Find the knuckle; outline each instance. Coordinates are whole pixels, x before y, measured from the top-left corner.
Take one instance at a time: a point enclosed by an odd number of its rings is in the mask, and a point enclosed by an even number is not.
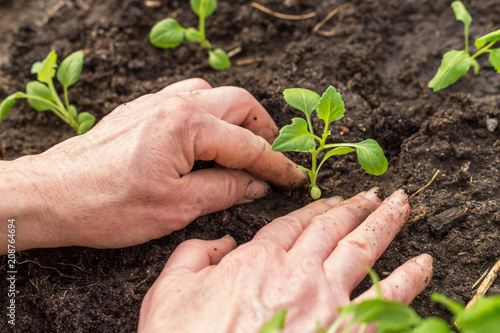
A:
[[[207,81],[201,78],[193,78],[192,77],[191,82],[196,88],[197,89],[211,89],[212,87]]]
[[[394,301],[399,301],[400,299],[399,295],[400,297],[399,289],[401,289],[400,286],[396,285],[394,287],[391,285],[383,283],[379,283],[379,286],[381,291],[384,298],[384,299]]]
[[[375,261],[376,257],[376,251],[375,246],[365,239],[358,236],[350,236],[340,240],[338,243],[338,246],[346,249],[346,252],[351,254],[356,257],[362,262],[366,264],[370,263],[371,265]]]

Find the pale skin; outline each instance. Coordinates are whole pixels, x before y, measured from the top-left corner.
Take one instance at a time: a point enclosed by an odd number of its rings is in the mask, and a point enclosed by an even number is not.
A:
[[[263,107],[245,90],[233,87],[213,88],[204,80],[192,79],[174,84],[155,94],[147,95],[119,107],[86,134],[64,141],[42,154],[0,163],[0,239],[1,253],[7,253],[7,220],[16,218],[16,251],[47,247],[80,246],[111,248],[131,246],[161,237],[182,228],[199,216],[225,209],[233,205],[250,202],[265,195],[268,182],[288,186],[301,184],[307,176],[281,153],[273,152],[270,145],[278,134],[278,128]],[[371,267],[405,223],[410,210],[406,195],[398,190],[383,202],[374,188],[347,200],[337,197],[319,200],[276,220],[262,228],[250,242],[237,247],[231,236],[212,241],[190,240],[179,245],[143,301],[139,324],[139,332],[191,332],[201,330],[207,332],[255,332],[279,310],[288,309],[285,332],[315,332],[316,321],[325,327],[337,318],[337,307],[375,296],[373,288],[352,301],[349,295],[366,274],[365,267]],[[432,274],[432,258],[424,254],[406,262],[380,283],[386,298],[408,303],[425,288]],[[191,172],[195,160],[214,160],[222,167]]]

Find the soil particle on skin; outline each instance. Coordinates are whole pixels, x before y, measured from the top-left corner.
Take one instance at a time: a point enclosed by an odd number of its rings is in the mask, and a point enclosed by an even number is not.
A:
[[[119,105],[183,79],[200,76],[215,87],[233,85],[245,88],[262,104],[280,128],[303,114],[287,105],[282,96],[283,89],[300,86],[321,93],[331,84],[342,94],[346,108],[345,117],[331,125],[331,142],[358,142],[372,137],[380,143],[389,161],[389,171],[378,177],[365,174],[354,153],[329,159],[321,169],[318,179],[323,198],[337,195],[347,198],[378,185],[387,195],[402,187],[410,196],[427,184],[439,169],[439,174],[429,186],[410,199],[412,210],[409,220],[374,267],[382,278],[412,257],[428,252],[434,259],[434,275],[429,285],[412,304],[420,315],[450,318],[450,313],[428,299],[431,293],[438,292],[465,304],[475,294],[472,285],[500,256],[500,141],[498,123],[500,116],[500,77],[485,59],[480,59],[481,75],[469,74],[447,89],[434,93],[426,87],[439,65],[444,51],[463,46],[463,25],[455,20],[448,0],[355,0],[321,28],[325,30],[335,29],[333,36],[322,36],[311,31],[321,18],[342,3],[334,1],[262,1],[263,5],[281,13],[298,14],[317,11],[317,18],[298,21],[282,20],[259,11],[250,5],[251,1],[219,1],[218,9],[207,21],[207,36],[213,45],[229,51],[241,47],[229,69],[218,72],[210,69],[205,51],[193,44],[185,43],[174,49],[158,49],[148,44],[148,33],[154,23],[168,16],[174,17],[186,27],[198,24],[187,1],[163,1],[159,8],[146,6],[144,1],[121,0],[31,1],[1,2],[0,35],[5,37],[0,48],[0,99],[25,87],[26,83],[34,78],[29,72],[32,63],[43,59],[54,48],[61,59],[76,50],[84,50],[84,66],[80,81],[69,89],[69,99],[82,111],[92,112],[100,120]],[[74,248],[32,250],[18,253],[16,329],[23,332],[120,332],[136,330],[141,301],[158,276],[175,247],[187,238],[214,239],[230,234],[240,244],[249,241],[259,229],[274,219],[311,202],[308,183],[296,188],[271,185],[266,198],[198,218],[185,228],[161,239],[125,249],[105,250]],[[19,101],[0,125],[0,145],[4,146],[7,159],[43,152],[58,143],[75,135],[73,130],[51,113],[33,111],[25,101]],[[499,26],[500,8],[496,0],[464,1],[473,18],[471,38],[479,36]],[[296,164],[310,166],[310,157],[301,153],[286,153]],[[358,295],[371,285],[366,278],[352,296]],[[214,167],[214,162],[198,162],[195,168]],[[500,282],[495,281],[489,294],[500,291]],[[0,322],[0,331],[11,331],[5,320]],[[236,65],[237,59],[257,59],[240,66]],[[322,130],[322,121],[314,121],[315,130]],[[0,264],[6,268],[6,259],[3,255]]]

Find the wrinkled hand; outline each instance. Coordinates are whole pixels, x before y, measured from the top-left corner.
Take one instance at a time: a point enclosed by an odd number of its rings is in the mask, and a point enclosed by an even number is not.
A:
[[[213,241],[190,240],[180,244],[170,257],[163,271],[144,299],[140,313],[139,332],[257,332],[274,314],[283,309],[288,309],[284,332],[315,332],[317,321],[324,327],[331,325],[337,316],[337,308],[351,303],[350,294],[366,275],[365,267],[371,267],[401,228],[409,215],[410,208],[406,195],[398,191],[381,203],[374,189],[344,201],[337,197],[317,201],[284,217],[279,218],[262,228],[250,242],[235,248],[234,239],[227,237]],[[408,303],[425,288],[432,274],[432,258],[426,254],[407,261],[379,284],[386,299]],[[373,287],[352,301],[356,302],[375,296],[375,291]]]
[[[51,247],[77,245],[102,248],[131,246],[164,236],[185,226],[199,216],[228,208],[233,205],[250,202],[264,195],[267,189],[266,180],[282,185],[293,185],[303,181],[307,175],[281,153],[273,152],[270,144],[278,134],[278,128],[263,107],[245,90],[234,87],[211,88],[207,81],[192,79],[172,85],[155,94],[147,95],[119,107],[84,135],[69,139],[40,155],[24,157],[4,165],[20,174],[13,186],[24,189],[24,193],[16,211],[12,215],[18,216],[18,250],[36,247]],[[221,167],[190,172],[196,160],[215,160]],[[20,217],[21,206],[31,213]],[[33,201],[37,207],[27,207]]]

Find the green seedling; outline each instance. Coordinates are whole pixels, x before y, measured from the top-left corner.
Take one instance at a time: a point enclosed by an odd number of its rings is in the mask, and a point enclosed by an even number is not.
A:
[[[500,40],[500,29],[476,39],[475,46],[478,51],[471,55],[469,52],[469,27],[473,19],[461,1],[454,1],[451,6],[458,21],[462,21],[464,25],[465,45],[465,50],[452,50],[445,53],[442,59],[441,64],[435,75],[431,80],[428,85],[434,92],[445,88],[459,80],[462,76],[466,75],[470,68],[473,67],[475,75],[479,74],[479,65],[476,58],[485,53],[489,53],[489,61],[498,73],[500,73],[500,48],[490,49],[496,42]]]
[[[91,114],[87,112],[78,113],[76,107],[68,102],[68,88],[77,82],[82,71],[84,55],[82,51],[76,51],[65,58],[57,69],[57,54],[52,50],[43,61],[33,63],[31,70],[31,74],[37,74],[37,81],[31,81],[26,84],[26,93],[22,92],[17,92],[4,99],[0,105],[0,121],[3,120],[9,111],[14,105],[17,99],[24,98],[28,99],[29,104],[37,111],[51,111],[72,127],[78,134],[82,134],[88,131],[95,123],[95,117]],[[64,95],[64,104],[61,100],[55,88],[53,80],[54,75],[62,86]]]
[[[229,58],[226,52],[220,48],[212,49],[211,43],[206,39],[205,30],[205,26],[206,18],[213,14],[217,6],[217,0],[190,0],[190,5],[192,10],[199,18],[199,22],[198,29],[192,27],[184,28],[173,18],[166,18],[156,23],[151,30],[149,38],[151,43],[155,46],[161,48],[171,48],[176,47],[182,43],[185,38],[190,42],[198,43],[209,53],[209,63],[212,68],[216,70],[221,70],[225,69],[231,65]]]
[[[308,173],[311,182],[310,187],[311,198],[318,199],[321,195],[321,191],[316,183],[319,170],[326,160],[332,156],[341,155],[356,151],[359,162],[364,170],[370,174],[381,175],[387,170],[388,163],[380,146],[375,140],[370,139],[357,143],[325,143],[331,132],[328,128],[332,122],[343,118],[345,110],[343,101],[340,94],[331,85],[322,96],[311,90],[300,88],[291,88],[284,91],[284,99],[290,106],[303,112],[306,118],[293,118],[291,125],[284,126],[280,131],[279,137],[275,140],[272,146],[273,151],[282,151],[309,152],[312,156],[311,169],[301,166],[297,166]],[[311,118],[313,111],[317,111],[317,117],[324,121],[324,129],[321,137],[314,134]],[[325,154],[318,164],[318,155],[325,150]]]
[[[368,324],[376,323],[378,333],[452,333],[456,332],[469,333],[497,332],[500,324],[500,295],[494,296],[484,296],[479,299],[474,306],[466,310],[463,305],[438,293],[432,294],[431,300],[445,306],[453,315],[451,322],[455,324],[453,330],[450,325],[440,318],[434,316],[421,318],[411,306],[398,302],[384,299],[379,284],[379,277],[374,271],[368,271],[377,292],[375,298],[356,303],[352,303],[344,307],[339,307],[339,316],[328,329],[317,328],[317,333],[345,333],[352,332],[355,326],[359,325],[359,332],[364,332]],[[286,316],[286,310],[282,310],[263,326],[260,333],[279,333],[283,329]],[[350,320],[349,324],[343,326],[346,320]]]

